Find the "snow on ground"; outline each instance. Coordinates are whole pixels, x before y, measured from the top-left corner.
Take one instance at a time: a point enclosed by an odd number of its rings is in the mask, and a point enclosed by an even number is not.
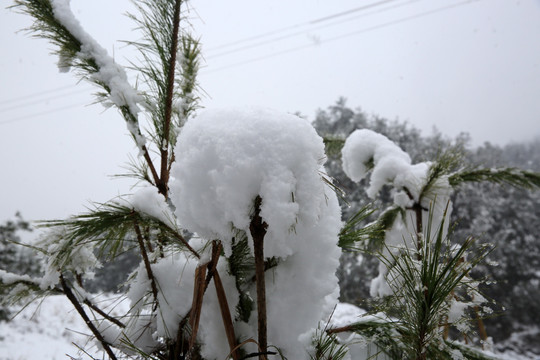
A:
[[[70,356],[76,358],[89,359],[85,354],[81,355],[76,345],[89,350],[90,354],[96,355],[97,350],[93,342],[88,342],[89,331],[83,321],[65,296],[51,296],[42,300],[38,300],[27,307],[10,322],[0,322],[0,360],[28,360],[32,359],[53,360],[70,359]]]
[[[67,360],[71,357],[78,359],[90,359],[87,355],[81,354],[79,350],[74,344],[84,347],[92,355],[97,355],[97,349],[88,339],[89,332],[69,301],[63,296],[52,296],[30,305],[9,323],[0,322],[0,360],[28,360],[32,359],[51,360]],[[333,313],[331,322],[333,327],[343,326],[350,322],[361,321],[365,312],[358,307],[348,304],[339,304]],[[504,354],[499,353],[495,354],[502,360],[536,360],[540,359],[532,353],[528,356],[520,355],[512,351],[508,351]],[[357,349],[351,352],[364,350],[365,346],[356,343]],[[125,311],[127,304],[120,304],[117,311]],[[353,354],[352,360],[358,360]]]

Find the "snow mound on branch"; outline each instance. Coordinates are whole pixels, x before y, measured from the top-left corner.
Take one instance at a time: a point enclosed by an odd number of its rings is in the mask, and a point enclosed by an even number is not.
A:
[[[147,307],[145,297],[152,296],[151,283],[146,272],[144,262],[140,265],[134,280],[130,285],[130,289],[127,296],[131,303],[131,320],[127,323],[127,327],[123,329],[107,324],[103,327],[107,341],[121,348],[127,353],[131,353],[129,347],[123,346],[126,339],[144,351],[149,353],[161,345],[155,338],[176,339],[180,323],[185,320],[192,307],[195,272],[200,262],[187,254],[188,253],[169,253],[163,258],[151,265],[157,288],[159,309],[152,315]],[[203,354],[208,358],[220,358],[228,345],[223,326],[218,323],[221,316],[218,299],[214,286],[209,285],[203,300],[203,305],[201,314],[199,336],[203,344],[212,344],[212,347],[203,347]],[[216,265],[225,289],[229,306],[229,310],[233,315],[238,299],[234,278],[227,273],[227,263],[223,260]]]
[[[367,129],[355,130],[349,137],[348,137],[342,150],[343,169],[347,176],[357,183],[367,176],[368,172],[372,170],[369,189],[365,190],[370,198],[374,198],[384,184],[395,179],[398,175],[407,171],[411,165],[411,160],[408,154],[403,151],[394,143],[383,135],[377,133]]]
[[[337,245],[339,231],[341,227],[341,216],[336,194],[325,184],[323,164],[325,159],[323,142],[309,122],[296,116],[265,109],[256,108],[245,110],[221,110],[207,111],[187,122],[180,133],[175,151],[176,161],[172,169],[171,198],[176,207],[176,215],[181,225],[204,238],[221,240],[227,257],[231,254],[233,237],[243,230],[248,236],[250,246],[253,247],[249,226],[254,212],[254,201],[258,195],[262,198],[260,216],[268,225],[264,243],[265,258],[279,258],[278,265],[266,271],[267,316],[268,320],[268,344],[278,346],[289,359],[307,359],[310,337],[320,320],[328,316],[337,300],[339,289],[335,272],[339,264],[340,250]],[[237,323],[238,336],[246,338],[257,333],[257,314],[254,310],[248,324]],[[207,342],[202,351],[208,354],[223,354],[223,349],[213,349],[214,345]],[[249,293],[255,298],[255,284]]]
[[[396,191],[393,202],[404,209],[410,206],[415,202],[422,201],[421,205],[427,209],[435,200],[444,207],[452,191],[447,179],[443,177],[437,180],[428,193],[422,193],[428,181],[428,177],[432,162],[423,162],[412,164],[410,156],[397,145],[385,136],[368,129],[359,129],[350,134],[346,140],[342,150],[343,170],[351,180],[358,182],[365,178],[371,171],[369,186],[365,191],[370,198],[374,198],[385,184],[392,184]]]
[[[350,179],[357,182],[363,179],[371,172],[369,183],[366,193],[370,198],[374,199],[384,185],[392,185],[394,204],[407,212],[405,216],[398,216],[390,228],[386,230],[385,239],[386,246],[383,250],[383,256],[389,256],[389,249],[394,252],[402,246],[412,249],[416,247],[417,229],[416,218],[419,214],[413,210],[414,206],[420,207],[421,221],[424,225],[422,229],[424,238],[429,239],[436,238],[440,226],[443,226],[443,237],[447,235],[452,205],[450,199],[452,189],[446,176],[441,176],[435,179],[430,179],[431,162],[421,162],[413,165],[408,154],[397,145],[385,136],[367,129],[363,129],[352,132],[346,140],[342,150],[343,170]],[[390,295],[394,291],[387,281],[388,270],[382,262],[379,266],[379,276],[372,281],[370,291],[371,296],[383,296]],[[431,226],[426,226],[431,222]]]
[[[176,163],[172,171],[174,178],[171,185],[171,197],[177,207],[176,215],[183,226],[207,239],[220,238],[224,243],[226,254],[230,254],[230,244],[228,240],[235,236],[235,229],[245,230],[249,234],[249,226],[254,208],[254,200],[258,194],[262,199],[261,216],[268,225],[268,232],[265,239],[265,254],[269,257],[274,256],[284,258],[294,253],[297,247],[289,239],[298,222],[315,225],[321,214],[328,191],[321,179],[324,173],[322,167],[325,158],[323,141],[307,121],[296,116],[265,109],[252,109],[246,111],[228,110],[208,111],[187,123],[181,132],[176,149]]]

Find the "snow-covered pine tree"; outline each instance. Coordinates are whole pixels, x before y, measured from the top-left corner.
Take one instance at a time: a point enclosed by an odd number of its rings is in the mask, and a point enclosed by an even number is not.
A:
[[[449,297],[464,281],[478,259],[461,261],[468,242],[459,249],[447,248],[449,262],[443,267],[438,261],[444,244],[448,206],[443,206],[453,185],[469,180],[488,179],[538,186],[538,175],[522,172],[500,171],[461,171],[445,176],[451,162],[411,165],[408,156],[383,137],[365,133],[352,142],[353,151],[343,151],[347,170],[354,179],[366,172],[365,163],[374,167],[369,192],[373,197],[384,182],[391,181],[396,187],[396,206],[383,214],[381,220],[358,232],[350,222],[343,229],[336,190],[323,167],[325,157],[323,140],[305,119],[265,109],[206,111],[194,116],[198,101],[196,76],[200,59],[200,44],[187,32],[183,0],[143,0],[135,2],[139,14],[130,16],[142,33],[142,39],[129,43],[140,51],[142,62],[132,67],[141,84],[136,88],[131,85],[125,68],[116,63],[84,30],[71,12],[68,0],[16,0],[16,8],[34,18],[33,33],[56,44],[60,71],[74,70],[77,75],[99,87],[98,100],[106,106],[118,108],[139,151],[131,176],[142,183],[133,194],[98,205],[88,213],[42,224],[51,229],[38,247],[46,262],[45,274],[39,277],[1,272],[0,281],[10,291],[4,300],[17,300],[23,295],[45,296],[57,293],[67,297],[84,320],[99,348],[110,358],[197,359],[345,359],[348,348],[337,336],[353,332],[351,341],[375,342],[377,351],[387,357],[424,359],[433,354],[446,358],[458,356],[458,350],[470,359],[487,357],[463,345],[441,341],[437,331],[444,316],[450,321]],[[357,241],[359,233],[374,239],[402,235],[405,244],[397,252],[387,243],[386,266],[381,270],[405,291],[398,298],[398,308],[406,310],[412,321],[395,321],[388,317],[363,319],[338,328],[328,323],[340,292],[335,274],[340,253],[338,236],[343,247]],[[141,261],[137,271],[126,275],[127,290],[121,297],[131,305],[127,314],[114,314],[94,303],[94,297],[85,290],[85,281],[102,262],[116,257],[129,247],[138,249]],[[409,226],[407,215],[418,215]],[[356,353],[355,358],[367,358],[369,354]],[[427,309],[430,316],[414,316]],[[391,292],[399,296],[396,286]]]
[[[24,220],[20,213],[15,213],[15,220],[8,220],[0,225],[0,269],[8,269],[9,272],[19,274],[27,274],[34,275],[40,272],[39,264],[32,261],[30,248],[21,246],[22,242],[20,232],[31,232],[30,223]],[[8,307],[4,306],[0,306],[0,321],[7,320],[10,318],[10,312]],[[9,288],[5,287],[0,282],[0,297],[5,296]]]
[[[71,71],[100,88],[97,100],[106,106],[118,108],[140,153],[131,166],[133,178],[141,182],[133,194],[97,206],[90,212],[63,220],[46,221],[41,225],[51,229],[38,244],[46,263],[45,275],[38,277],[2,273],[2,283],[11,289],[8,300],[30,292],[37,296],[62,294],[68,298],[88,326],[99,347],[112,359],[123,357],[147,357],[164,359],[276,358],[301,358],[332,356],[317,341],[334,343],[332,335],[317,331],[321,321],[326,321],[337,301],[339,289],[335,274],[340,253],[337,243],[341,220],[336,194],[324,172],[324,142],[307,121],[298,117],[260,109],[237,111],[204,112],[192,119],[198,102],[196,77],[200,59],[200,45],[187,31],[185,3],[179,0],[135,1],[138,14],[129,15],[142,33],[142,39],[129,43],[139,51],[143,62],[133,65],[134,76],[140,80],[137,89],[130,84],[127,70],[116,62],[81,26],[71,11],[68,0],[18,0],[15,8],[33,17],[32,33],[55,44],[61,72]],[[123,296],[130,304],[129,313],[113,315],[99,306],[85,288],[85,282],[102,263],[115,259],[127,248],[137,248],[141,258],[140,266],[133,274],[125,274],[127,289]],[[331,351],[343,352],[341,345],[333,344]]]
[[[352,217],[341,233],[340,240],[344,248],[362,251],[374,248],[380,260],[379,276],[371,281],[371,296],[383,299],[392,306],[384,307],[394,318],[387,321],[397,333],[398,343],[393,345],[400,357],[419,359],[457,357],[473,358],[484,356],[448,338],[448,327],[454,325],[463,335],[471,332],[471,316],[478,321],[480,336],[486,346],[487,337],[480,316],[488,314],[492,311],[478,289],[479,280],[471,278],[471,271],[492,251],[489,243],[473,248],[474,238],[469,238],[460,244],[451,242],[449,236],[449,221],[452,208],[450,197],[453,191],[466,182],[489,182],[529,189],[538,189],[540,185],[540,174],[511,168],[481,168],[465,167],[459,153],[452,149],[440,155],[436,161],[412,164],[410,157],[386,137],[367,129],[353,131],[343,144],[342,151],[343,170],[352,180],[358,182],[370,174],[369,184],[366,190],[368,196],[374,200],[384,186],[391,186],[394,204],[380,214],[377,220],[361,228],[356,226],[371,213],[366,207]],[[340,145],[336,138],[331,143],[335,147]],[[389,342],[383,337],[380,341],[384,344]]]

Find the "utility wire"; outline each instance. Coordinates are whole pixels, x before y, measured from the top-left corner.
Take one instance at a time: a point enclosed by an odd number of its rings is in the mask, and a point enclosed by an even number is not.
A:
[[[240,62],[209,70],[202,72],[205,74],[209,74],[251,63],[306,49],[320,44],[327,43],[358,35],[424,17],[480,1],[481,0],[468,0],[402,18],[356,31],[337,36],[320,41],[314,44],[310,43],[305,45],[287,49],[267,55],[250,59]],[[263,34],[219,46],[213,49],[222,48],[248,41],[263,38],[281,32],[309,24],[313,24],[344,16],[348,14],[356,12],[395,1],[396,0],[386,0],[360,7],[307,22],[279,29]],[[49,111],[31,114],[8,120],[0,121],[0,125],[16,122],[81,106],[87,103],[64,106],[49,110]],[[0,101],[0,104],[15,102],[43,95],[44,92],[40,92],[13,99]],[[379,12],[406,5],[419,0],[412,0],[406,3],[394,5],[395,6],[376,11]],[[72,86],[65,86],[46,91],[46,93],[57,92],[74,87]],[[63,95],[58,95],[30,103],[30,104],[55,98]],[[0,109],[0,112],[6,111],[16,107]],[[315,28],[317,29],[337,24],[336,23]],[[244,48],[229,51],[234,52],[244,50]],[[258,44],[252,44],[250,47],[261,46]],[[29,103],[24,103],[19,106],[29,105]],[[283,38],[294,35],[281,36]],[[221,56],[222,55],[218,54],[213,57]],[[360,16],[367,16],[367,14],[363,14]],[[264,43],[269,43],[269,39]],[[343,22],[348,21],[351,19],[342,21]]]
[[[77,90],[78,91],[72,91],[73,87],[71,86],[67,88],[63,88],[63,90],[70,90],[70,92],[66,94],[66,91],[62,91],[58,94],[54,95],[41,99],[30,101],[19,103],[19,104],[3,108],[0,109],[0,113],[6,112],[11,110],[15,110],[24,107],[35,105],[47,101],[59,98],[73,95],[78,94],[90,91],[86,88]],[[48,90],[50,91],[43,91],[42,95],[53,92],[60,92],[58,91]],[[22,101],[26,97],[21,97],[16,102]]]
[[[461,2],[431,10],[391,21],[356,31],[333,37],[325,40],[321,40],[316,43],[312,43],[272,53],[268,55],[258,57],[239,62],[205,71],[204,74],[209,74],[236,67],[247,64],[264,60],[285,54],[295,52],[325,43],[327,43],[362,34],[383,28],[407,22],[431,15],[449,10],[476,2],[481,0],[467,0]]]
[[[356,12],[361,11],[387,3],[397,1],[395,0],[385,0],[355,8],[345,11],[320,18],[297,24],[273,30],[268,32],[253,36],[245,38],[228,43],[217,46],[206,50],[208,52],[210,52],[224,48],[233,46],[238,44],[260,39],[284,32],[301,27],[308,26],[318,23],[330,20],[335,18],[344,16]]]
[[[38,117],[67,110],[73,108],[80,107],[88,104],[85,102],[81,103],[69,105],[52,109],[47,111],[36,113],[31,114],[7,120],[1,121],[0,122],[0,126],[29,119]]]
[[[62,91],[67,89],[71,89],[75,86],[71,85],[67,85],[69,86],[64,86],[43,91],[37,92],[22,96],[5,100],[0,101],[0,105],[9,104],[16,102],[22,101],[41,96],[45,93],[50,93]]]
[[[212,59],[233,53],[239,52],[271,43],[277,42],[286,39],[305,34],[309,32],[343,24],[357,19],[384,12],[408,5],[412,3],[420,1],[421,0],[411,0],[407,2],[398,4],[367,13],[363,13],[358,15],[335,22],[302,30],[265,40],[255,43],[246,45],[217,53],[206,57],[208,59]],[[330,16],[326,18],[333,18],[336,16]],[[314,23],[320,22],[319,20],[315,20]]]

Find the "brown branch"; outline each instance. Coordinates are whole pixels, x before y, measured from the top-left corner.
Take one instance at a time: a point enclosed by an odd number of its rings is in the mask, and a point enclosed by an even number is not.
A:
[[[250,224],[250,232],[252,236],[254,245],[255,268],[256,280],[257,303],[258,323],[258,342],[262,353],[259,357],[259,360],[264,360],[267,358],[263,355],[267,350],[267,325],[266,302],[265,277],[264,244],[264,239],[266,232],[267,225],[260,216],[260,207],[262,200],[258,195],[255,200],[255,211]]]
[[[239,355],[236,349],[237,345],[236,340],[232,319],[227,300],[225,291],[218,272],[216,271],[213,276],[214,282],[219,304],[223,322],[225,329],[226,334],[230,349],[230,354],[234,360],[239,360]]]
[[[421,250],[423,245],[421,237],[423,233],[423,220],[422,218],[423,212],[428,210],[421,206],[420,200],[416,201],[408,188],[404,187],[405,192],[409,198],[409,199],[413,201],[413,205],[406,210],[412,210],[415,214],[416,227],[415,227],[417,242],[417,260],[422,260]]]
[[[202,308],[203,299],[206,286],[205,285],[205,280],[207,264],[197,267],[195,274],[194,290],[193,295],[192,306],[190,318],[191,336],[189,344],[189,350],[193,349],[195,343],[199,325]]]
[[[100,342],[104,349],[111,359],[116,360],[116,356],[112,350],[109,343],[105,340],[103,336],[91,321],[69,286],[65,280],[62,274],[60,274],[60,280],[62,288],[64,293],[73,305],[78,313],[83,319],[88,327],[92,332],[98,341]]]
[[[326,331],[328,335],[329,334],[335,334],[345,332],[351,332],[355,331],[355,326],[353,325],[348,325],[346,326],[334,328],[331,328]]]
[[[122,328],[125,328],[125,324],[110,315],[104,311],[87,299],[86,300],[85,298],[84,303],[85,304],[102,316],[106,319],[112,322],[118,326]]]
[[[154,306],[154,310],[158,307],[158,292],[156,283],[148,256],[145,246],[143,237],[136,217],[134,217],[134,227],[137,237],[139,246],[141,251],[141,255],[143,259],[148,277],[151,282],[152,292],[154,296],[155,302]]]
[[[165,224],[165,225],[171,234],[176,238],[194,255],[198,258],[200,259],[200,256],[196,250],[191,247],[184,237],[180,235],[180,234],[170,227]]]
[[[84,305],[85,304],[93,310],[95,311],[106,319],[112,322],[122,328],[125,328],[125,325],[121,322],[115,318],[111,316],[94,304],[87,298],[86,297],[83,301]],[[76,281],[80,288],[84,290],[83,282],[81,273],[80,275],[78,272],[75,276]]]
[[[166,198],[167,194],[167,189],[163,189],[162,181],[161,180],[157,172],[152,160],[150,156],[147,148],[145,144],[142,147],[143,156],[147,163],[152,175],[154,182],[158,189],[159,193],[163,194]]]
[[[191,337],[187,346],[188,351],[192,351],[196,338],[202,305],[203,298],[210,282],[215,275],[217,275],[216,268],[222,250],[222,246],[220,242],[214,239],[212,250],[212,257],[210,261],[198,267],[195,276],[194,290],[192,302],[192,306],[180,322],[175,345],[174,344],[173,351],[179,355],[184,345],[183,336],[183,328],[189,322],[192,332]],[[203,282],[204,274],[206,274],[206,277]]]
[[[165,192],[162,194],[167,197],[169,174],[169,152],[170,134],[172,110],[172,103],[174,92],[174,84],[175,72],[176,58],[178,43],[180,16],[180,12],[181,0],[176,0],[175,4],[173,22],[173,28],[172,33],[169,64],[167,78],[167,92],[165,100],[164,129],[163,127],[163,143],[160,150],[161,154],[161,185]]]

